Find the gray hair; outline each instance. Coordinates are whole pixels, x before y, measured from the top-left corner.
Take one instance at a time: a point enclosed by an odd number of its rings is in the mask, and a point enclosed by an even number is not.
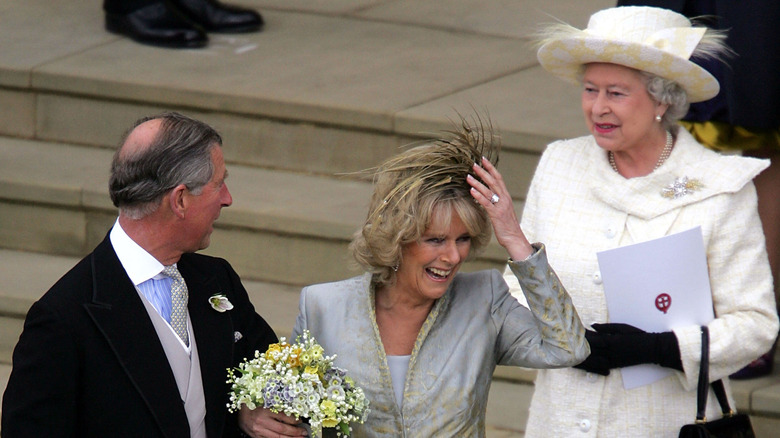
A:
[[[213,128],[204,123],[175,112],[167,112],[157,115],[141,118],[124,134],[112,161],[109,185],[109,193],[113,203],[121,212],[134,219],[140,219],[155,211],[166,193],[180,184],[184,184],[196,196],[212,178],[215,170],[211,158],[212,148],[222,146],[222,138]],[[141,124],[154,119],[161,119],[160,130],[150,145],[131,152],[123,152],[123,148],[131,132]]]
[[[644,71],[639,71],[640,75],[645,79],[646,89],[652,99],[661,104],[669,105],[666,111],[663,115],[661,122],[665,130],[670,130],[675,126],[679,120],[687,114],[690,104],[685,90],[676,82]]]

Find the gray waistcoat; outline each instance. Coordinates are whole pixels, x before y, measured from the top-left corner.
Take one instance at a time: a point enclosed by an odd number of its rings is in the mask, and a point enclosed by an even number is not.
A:
[[[188,418],[191,438],[207,438],[205,420],[206,410],[197,345],[190,326],[188,313],[188,327],[191,353],[188,353],[176,334],[172,330],[169,325],[143,295],[139,293],[156,331],[174,375]]]

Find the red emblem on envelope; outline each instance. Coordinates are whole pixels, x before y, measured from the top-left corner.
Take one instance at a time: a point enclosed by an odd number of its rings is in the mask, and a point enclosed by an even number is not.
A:
[[[670,294],[662,293],[657,296],[655,300],[655,305],[658,310],[666,314],[668,310],[671,305],[672,300]]]

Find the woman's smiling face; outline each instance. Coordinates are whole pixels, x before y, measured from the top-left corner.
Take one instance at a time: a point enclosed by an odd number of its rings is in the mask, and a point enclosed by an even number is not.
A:
[[[435,300],[444,295],[463,262],[468,256],[471,246],[471,238],[463,222],[453,208],[449,215],[443,214],[438,210],[434,210],[431,222],[426,230],[418,241],[406,245],[402,252],[402,261],[397,272],[396,281],[396,287],[414,300],[423,301]]]
[[[647,138],[654,138],[663,129],[655,120],[656,115],[662,115],[666,109],[666,105],[661,105],[654,101],[647,91],[644,77],[636,70],[615,64],[601,63],[586,64],[583,77],[582,108],[588,128],[600,147],[608,151],[616,152],[628,151],[648,144]]]

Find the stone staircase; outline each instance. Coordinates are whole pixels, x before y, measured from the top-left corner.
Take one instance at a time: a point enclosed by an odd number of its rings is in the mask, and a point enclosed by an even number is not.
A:
[[[207,253],[227,258],[242,277],[255,305],[281,337],[289,335],[297,310],[298,292],[303,285],[353,276],[346,249],[351,235],[364,218],[371,185],[360,172],[428,134],[450,128],[458,114],[487,113],[504,140],[500,164],[519,211],[542,147],[553,139],[584,134],[576,90],[542,72],[528,43],[533,27],[555,16],[581,27],[593,11],[613,5],[613,1],[359,0],[246,0],[233,2],[262,10],[268,24],[262,33],[236,36],[214,36],[208,49],[173,51],[141,46],[105,32],[98,1],[5,0],[0,6],[0,174],[0,387],[4,388],[10,370],[11,354],[28,308],[52,284],[103,238],[117,215],[107,195],[108,168],[118,138],[138,117],[173,109],[213,124],[222,134],[234,205],[223,210]],[[496,373],[488,415],[490,438],[522,436],[534,372],[501,367]],[[734,383],[738,409],[751,413],[761,436],[769,436],[780,427],[780,374],[765,379]],[[506,255],[495,243],[465,269],[502,268]]]

